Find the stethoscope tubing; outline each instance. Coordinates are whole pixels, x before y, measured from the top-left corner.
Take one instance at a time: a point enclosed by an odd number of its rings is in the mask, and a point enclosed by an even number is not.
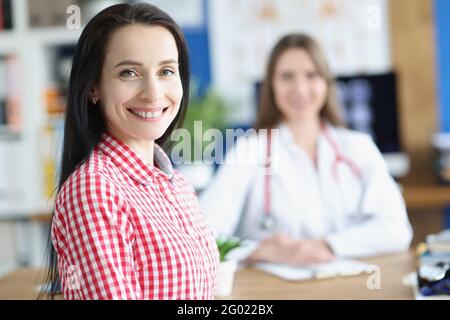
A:
[[[264,213],[262,226],[263,228],[268,224],[264,222],[271,221],[272,226],[274,224],[275,218],[272,213],[271,204],[271,192],[270,188],[271,182],[270,178],[272,161],[272,141],[271,130],[268,130],[266,144],[266,158],[264,164],[265,168],[264,187]],[[332,148],[335,155],[335,159],[333,165],[333,176],[339,183],[338,167],[340,163],[347,165],[355,177],[362,183],[363,176],[360,170],[356,164],[342,153],[336,142],[331,135],[328,127],[325,123],[321,123],[321,128],[328,142]]]

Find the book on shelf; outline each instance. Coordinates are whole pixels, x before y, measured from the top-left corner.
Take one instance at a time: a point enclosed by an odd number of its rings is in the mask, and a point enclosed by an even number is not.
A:
[[[450,253],[450,229],[446,229],[437,234],[427,235],[426,240],[427,250],[433,253]]]
[[[12,17],[12,0],[0,0],[0,31],[7,30],[9,30],[13,28]]]
[[[0,98],[0,127],[6,125],[6,100],[4,100],[1,96]]]
[[[57,185],[59,173],[59,166],[62,150],[64,126],[64,118],[55,113],[54,115],[50,116],[42,131],[42,136],[40,149],[42,150],[43,164],[42,173],[43,171],[43,180],[44,184],[43,188],[45,197],[49,199],[54,196],[54,192]]]
[[[420,265],[434,265],[440,263],[445,263],[450,264],[450,229],[445,229],[439,233],[426,236],[425,241],[419,244],[417,248],[417,253],[419,260]]]
[[[425,241],[418,245],[417,250],[419,261],[416,271],[407,276],[406,281],[413,286],[414,294],[416,300],[427,300],[431,299],[436,300],[450,300],[450,229],[446,229],[436,234],[431,234],[425,237]]]
[[[420,257],[420,264],[430,264],[445,263],[449,263],[450,265],[450,252],[435,252],[425,251]]]
[[[21,107],[20,102],[19,83],[18,79],[19,75],[17,63],[17,58],[13,55],[9,55],[5,56],[0,56],[0,125],[7,127],[8,131],[14,133],[20,132],[22,125]]]
[[[0,126],[5,126],[7,122],[6,111],[6,106],[8,95],[8,91],[7,86],[8,88],[7,71],[7,66],[5,60],[5,59],[0,56]]]
[[[4,97],[6,96],[8,91],[7,88],[8,84],[7,77],[7,73],[6,56],[4,55],[0,55],[0,97]]]

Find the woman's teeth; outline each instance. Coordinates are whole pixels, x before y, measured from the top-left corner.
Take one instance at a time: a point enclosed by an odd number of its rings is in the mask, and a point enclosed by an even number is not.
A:
[[[146,118],[148,119],[153,118],[157,118],[161,116],[163,112],[163,110],[158,111],[154,112],[146,112],[130,110],[132,113],[142,118]]]

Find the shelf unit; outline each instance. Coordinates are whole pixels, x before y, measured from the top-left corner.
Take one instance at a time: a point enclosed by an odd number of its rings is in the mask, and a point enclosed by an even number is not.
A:
[[[17,32],[6,30],[8,31],[1,31],[0,34],[0,53],[5,53],[14,52],[17,48],[17,42],[16,40],[17,36]]]
[[[6,159],[0,163],[9,165],[7,181],[8,189],[6,193],[16,194],[10,198],[0,198],[0,218],[16,214],[20,216],[29,216],[52,210],[52,202],[45,196],[43,171],[42,138],[42,131],[48,121],[46,112],[45,91],[52,84],[51,63],[52,51],[56,47],[66,45],[74,45],[79,37],[82,29],[71,30],[64,26],[56,27],[43,27],[35,28],[29,26],[28,0],[14,0],[12,4],[13,20],[13,29],[0,32],[0,56],[11,55],[16,56],[18,67],[19,92],[22,121],[22,130],[18,133],[11,133],[6,126],[0,126],[0,147],[9,149]]]

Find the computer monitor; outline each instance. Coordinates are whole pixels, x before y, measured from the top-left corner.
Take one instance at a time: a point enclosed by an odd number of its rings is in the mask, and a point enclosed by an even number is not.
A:
[[[396,84],[395,73],[389,73],[374,75],[359,75],[340,77],[336,78],[338,95],[343,109],[342,112],[344,119],[349,127],[354,130],[364,132],[371,135],[381,152],[386,154],[401,152],[401,147],[399,139]]]

